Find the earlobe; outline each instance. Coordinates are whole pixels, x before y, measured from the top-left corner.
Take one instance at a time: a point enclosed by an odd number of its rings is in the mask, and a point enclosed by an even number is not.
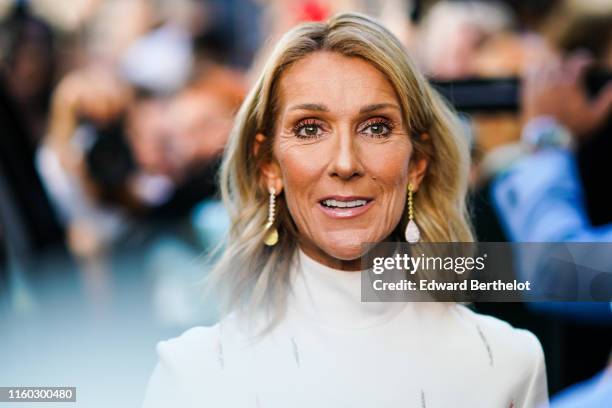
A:
[[[261,168],[262,173],[267,190],[269,191],[273,189],[275,190],[276,194],[280,194],[282,192],[283,186],[280,168],[277,162],[268,162],[263,164]]]
[[[280,166],[273,159],[264,161],[261,166],[262,181],[265,186],[267,191],[275,190],[276,194],[280,194],[283,188]],[[260,133],[258,133],[255,138],[255,143],[253,147],[253,152],[256,157],[260,151],[261,147],[266,140],[266,136]]]

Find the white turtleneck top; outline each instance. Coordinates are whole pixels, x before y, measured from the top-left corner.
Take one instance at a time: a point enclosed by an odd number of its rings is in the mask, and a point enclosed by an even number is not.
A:
[[[159,362],[150,380],[143,408],[229,407],[278,408],[402,407],[431,408],[465,407],[508,408],[548,406],[544,356],[538,339],[528,331],[516,329],[496,318],[477,314],[463,306],[451,303],[361,302],[361,273],[340,271],[321,265],[300,251],[292,270],[293,281],[284,318],[268,333],[258,338],[249,333],[242,319],[234,315],[211,327],[195,327],[179,337],[158,343]]]

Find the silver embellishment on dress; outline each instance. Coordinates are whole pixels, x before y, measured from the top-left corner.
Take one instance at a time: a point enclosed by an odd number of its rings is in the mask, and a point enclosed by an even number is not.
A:
[[[294,338],[292,336],[291,340],[293,351],[294,356],[296,364],[299,368],[300,364],[300,358],[297,343],[296,343]]]
[[[480,327],[481,326],[476,325],[477,330],[482,341],[485,346],[487,353],[488,353],[490,366],[493,367],[494,363],[493,355],[491,350],[490,345],[487,339],[484,335]]]
[[[423,390],[421,390],[421,406],[422,408],[426,408],[426,403],[425,394]]]

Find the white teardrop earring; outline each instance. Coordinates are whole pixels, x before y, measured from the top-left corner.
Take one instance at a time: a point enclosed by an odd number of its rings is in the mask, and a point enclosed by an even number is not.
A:
[[[264,229],[266,232],[264,239],[264,244],[268,246],[274,246],[278,241],[278,230],[274,227],[275,215],[275,202],[276,192],[274,188],[270,188],[269,193],[269,201],[268,220]]]
[[[408,188],[408,215],[409,221],[406,227],[405,233],[405,237],[406,241],[410,243],[414,243],[419,242],[420,238],[420,231],[414,219],[413,202],[413,187],[412,183],[409,183]]]

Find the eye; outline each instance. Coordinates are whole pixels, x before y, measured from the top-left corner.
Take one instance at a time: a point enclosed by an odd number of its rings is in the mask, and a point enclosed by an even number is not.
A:
[[[378,118],[366,122],[361,128],[360,133],[371,137],[380,138],[389,136],[393,128],[392,122],[382,118]]]
[[[319,121],[312,119],[308,119],[298,123],[293,129],[294,134],[299,138],[310,139],[320,137],[323,132],[322,125]]]

